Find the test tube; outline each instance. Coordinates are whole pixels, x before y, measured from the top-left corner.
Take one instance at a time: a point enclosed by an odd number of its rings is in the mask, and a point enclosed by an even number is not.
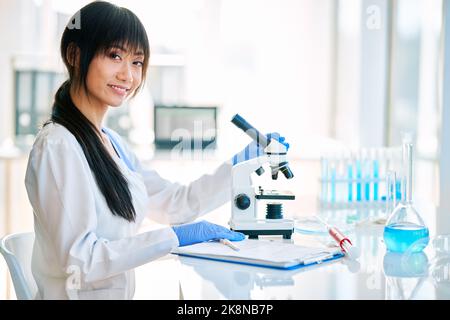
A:
[[[364,191],[364,200],[368,202],[369,200],[370,202],[370,194],[371,172],[371,160],[369,156],[369,151],[366,149],[362,149],[362,175],[364,183],[363,184],[364,188],[363,193]]]
[[[391,148],[386,148],[385,151],[386,164],[385,173],[387,178],[387,172],[389,171],[393,171],[394,169],[394,161],[393,161],[394,156],[393,149]]]
[[[381,198],[382,186],[384,186],[386,178],[387,178],[387,172],[389,169],[389,153],[388,148],[383,147],[378,150],[378,162],[379,166],[378,177],[379,184],[378,185],[378,200],[382,200]]]
[[[373,175],[373,201],[378,201],[379,183],[379,157],[380,153],[379,150],[373,149],[372,151],[372,155]]]
[[[347,170],[348,190],[348,202],[352,202],[353,200],[353,180],[354,174],[353,176],[354,159],[353,155],[350,151],[349,156],[349,157],[347,160]]]
[[[336,188],[336,201],[339,203],[343,203],[347,201],[346,190],[346,171],[347,157],[344,151],[339,151],[337,154],[337,165],[336,163],[337,168],[336,181],[337,185]]]
[[[331,192],[331,202],[334,203],[336,202],[336,166],[335,161],[333,161],[330,167],[331,173],[330,194]]]
[[[328,183],[329,185],[328,176],[328,161],[326,153],[321,159],[321,176],[322,196],[322,200],[323,202],[327,202],[328,200]]]
[[[397,183],[396,172],[392,170],[388,170],[386,174],[386,216],[388,217],[392,212],[395,208],[397,203]]]
[[[355,161],[356,171],[356,199],[357,201],[361,201],[362,200],[361,189],[362,171],[361,168],[361,156],[359,152],[358,154]]]

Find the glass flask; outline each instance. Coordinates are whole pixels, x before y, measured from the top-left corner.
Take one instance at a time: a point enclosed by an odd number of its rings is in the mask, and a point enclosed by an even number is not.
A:
[[[390,215],[386,223],[384,230],[384,241],[389,252],[420,252],[428,245],[429,239],[429,231],[421,217],[413,205],[412,196],[412,144],[407,143],[403,145],[403,153],[404,165],[407,169],[404,187],[404,194],[403,198]]]

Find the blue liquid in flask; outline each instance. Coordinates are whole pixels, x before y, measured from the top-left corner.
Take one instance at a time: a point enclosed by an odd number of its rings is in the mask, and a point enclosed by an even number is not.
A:
[[[403,222],[405,223],[392,224],[385,227],[384,232],[384,240],[388,250],[392,252],[403,252],[407,251],[414,252],[421,252],[427,245],[429,241],[429,231],[427,227],[411,223]]]

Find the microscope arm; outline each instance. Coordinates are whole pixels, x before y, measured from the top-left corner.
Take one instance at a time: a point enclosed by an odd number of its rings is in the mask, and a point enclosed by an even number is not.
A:
[[[250,186],[252,185],[251,178],[251,174],[256,170],[266,163],[268,163],[270,160],[268,155],[265,155],[246,161],[239,163],[232,168],[232,187],[239,187]]]

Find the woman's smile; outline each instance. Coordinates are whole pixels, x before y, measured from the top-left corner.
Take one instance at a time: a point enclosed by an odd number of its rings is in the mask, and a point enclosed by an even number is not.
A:
[[[114,93],[122,97],[125,97],[128,93],[130,90],[131,89],[124,86],[116,85],[114,85],[108,84],[108,87],[110,87]]]

